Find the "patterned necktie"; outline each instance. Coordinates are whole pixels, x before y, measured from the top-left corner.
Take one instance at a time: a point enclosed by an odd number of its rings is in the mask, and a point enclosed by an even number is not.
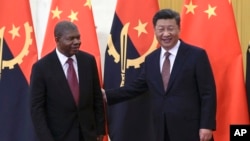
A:
[[[78,105],[79,99],[79,86],[75,70],[73,64],[73,60],[72,58],[68,58],[67,62],[68,64],[67,77],[68,83],[70,87],[71,91],[73,95],[73,97],[75,101],[76,105]]]
[[[164,90],[166,91],[168,86],[168,83],[170,75],[170,60],[169,59],[170,53],[168,52],[165,53],[165,58],[162,69],[162,78],[164,86]]]

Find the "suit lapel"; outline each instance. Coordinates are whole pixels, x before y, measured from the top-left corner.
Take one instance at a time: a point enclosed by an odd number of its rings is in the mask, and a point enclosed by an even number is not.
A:
[[[66,87],[64,86],[68,87],[68,85],[67,80],[65,75],[61,64],[56,53],[56,51],[54,51],[52,55],[51,64],[54,65],[49,67],[53,68],[54,72],[55,77],[54,75],[54,77],[58,80],[59,84],[64,85],[61,87]]]
[[[54,76],[51,77],[54,77],[58,85],[60,85],[60,89],[62,89],[62,91],[61,95],[66,95],[61,97],[65,97],[71,99],[72,103],[72,104],[76,105],[75,104],[72,93],[71,92],[70,87],[69,87],[67,79],[65,75],[61,64],[56,53],[56,51],[55,51],[53,52],[52,53],[50,61],[51,59],[51,67],[50,65],[51,70],[49,71],[54,71]]]
[[[186,59],[187,53],[187,49],[188,49],[186,45],[182,42],[181,43],[179,49],[177,53],[177,55],[175,59],[174,65],[172,69],[169,81],[169,85],[168,86],[167,91],[168,93],[171,88],[179,73],[181,73],[182,67],[186,60],[185,57]]]
[[[85,97],[85,94],[81,92],[85,92],[87,91],[85,87],[89,85],[85,84],[90,82],[88,81],[84,81],[87,80],[88,80],[88,75],[91,75],[88,72],[89,69],[92,69],[90,68],[86,69],[83,68],[87,68],[87,64],[89,60],[82,55],[81,56],[80,52],[77,54],[76,55],[78,68],[79,84],[79,89],[80,87],[79,93],[80,91],[79,105],[80,107],[81,102],[85,100],[84,95]]]
[[[151,76],[152,75],[154,76],[152,77],[157,85],[157,87],[161,87],[157,90],[161,90],[157,93],[165,93],[162,79],[161,71],[159,61],[160,63],[160,58],[161,48],[158,48],[155,53],[154,55],[153,53],[154,57],[153,55],[151,60],[149,59],[150,62],[148,63],[149,65],[149,70],[152,70]],[[156,78],[158,79],[155,79]]]

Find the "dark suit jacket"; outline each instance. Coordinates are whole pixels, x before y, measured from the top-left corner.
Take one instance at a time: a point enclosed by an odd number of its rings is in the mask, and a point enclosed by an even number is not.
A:
[[[78,141],[81,134],[86,141],[96,141],[96,136],[105,134],[104,117],[104,111],[103,102],[98,75],[98,71],[96,65],[95,58],[91,55],[84,52],[78,52],[76,55],[78,67],[80,92],[80,98],[78,107],[76,106],[68,84],[62,67],[55,51],[53,51],[33,65],[30,82],[31,102],[31,109],[32,119],[40,141]]]
[[[148,89],[151,94],[151,99],[155,137],[155,141],[163,141],[164,133],[164,121],[166,124],[169,135],[171,141],[199,141],[199,129],[203,128],[215,130],[216,124],[215,120],[216,116],[216,89],[211,67],[205,50],[186,44],[182,40],[172,69],[167,91],[166,93],[164,90],[159,62],[161,49],[157,49],[145,58],[145,65],[142,73],[139,78],[135,80],[135,82],[120,89],[106,90],[108,104],[114,104],[134,97],[141,94]]]

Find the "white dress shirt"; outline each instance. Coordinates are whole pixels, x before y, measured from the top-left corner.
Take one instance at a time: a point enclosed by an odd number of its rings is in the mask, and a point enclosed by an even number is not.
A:
[[[66,77],[67,79],[67,75],[68,63],[67,64],[68,57],[63,54],[56,48],[56,52],[58,57],[61,64]],[[74,54],[73,56],[69,57],[73,59],[73,64],[77,77],[79,83],[78,69],[76,56]]]
[[[178,40],[178,41],[174,47],[169,50],[163,49],[165,48],[161,47],[160,62],[160,70],[162,71],[163,64],[165,59],[165,53],[168,51],[170,54],[169,58],[170,62],[170,73],[171,73],[174,63],[176,57],[180,44],[180,40]]]

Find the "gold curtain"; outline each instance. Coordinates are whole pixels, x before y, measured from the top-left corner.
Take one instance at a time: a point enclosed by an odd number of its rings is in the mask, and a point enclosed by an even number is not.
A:
[[[244,68],[246,65],[246,55],[247,47],[250,43],[250,11],[249,13],[250,5],[250,0],[231,0],[233,5],[234,12],[237,26],[238,34],[240,40],[243,57]],[[175,10],[181,12],[184,1],[185,0],[157,0],[159,1],[159,5],[161,9],[164,8],[170,8]]]

